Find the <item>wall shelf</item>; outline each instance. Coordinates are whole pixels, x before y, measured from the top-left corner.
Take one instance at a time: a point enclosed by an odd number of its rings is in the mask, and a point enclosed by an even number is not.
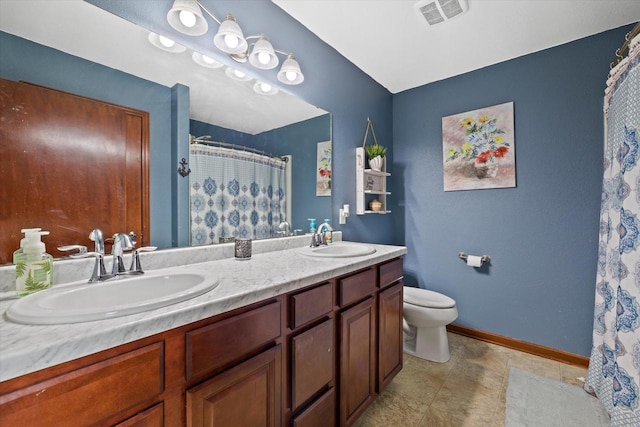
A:
[[[392,174],[386,172],[386,158],[381,172],[364,168],[366,157],[364,148],[358,147],[356,150],[356,195],[356,215],[373,214],[387,214],[392,212],[387,209],[387,205],[386,196],[392,194],[386,190],[386,178]],[[369,209],[369,204],[373,199],[377,199],[383,204],[380,210],[373,210]]]

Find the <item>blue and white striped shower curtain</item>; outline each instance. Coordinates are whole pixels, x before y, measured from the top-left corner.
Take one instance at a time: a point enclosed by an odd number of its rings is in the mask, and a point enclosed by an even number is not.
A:
[[[244,151],[221,147],[192,144],[190,148],[190,199],[191,245],[200,245],[218,243],[220,237],[230,237],[260,239],[272,237],[274,229],[284,220],[286,209],[285,182],[285,161]]]
[[[639,162],[640,106],[640,36],[631,43],[630,54],[610,74],[605,95],[605,121],[606,137],[602,199],[600,222],[599,247],[593,339],[593,345],[585,389],[597,396],[610,414],[611,426],[640,426],[640,218],[640,166]]]

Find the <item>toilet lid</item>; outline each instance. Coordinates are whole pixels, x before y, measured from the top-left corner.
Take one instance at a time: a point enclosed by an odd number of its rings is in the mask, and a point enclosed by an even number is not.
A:
[[[455,300],[442,294],[436,292],[423,289],[405,286],[404,289],[404,302],[415,305],[430,308],[451,308],[455,306]]]

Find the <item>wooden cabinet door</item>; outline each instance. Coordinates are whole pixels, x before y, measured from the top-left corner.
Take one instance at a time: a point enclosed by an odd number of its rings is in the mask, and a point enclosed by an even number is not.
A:
[[[59,245],[79,244],[94,247],[88,236],[91,229],[100,228],[107,238],[115,233],[136,231],[138,246],[149,245],[149,113],[143,112],[31,84],[0,79],[0,156],[2,160],[0,194],[0,264],[12,261],[12,253],[19,245],[22,228],[40,227],[51,233],[43,239],[53,257],[68,255],[57,251]]]
[[[379,293],[378,330],[378,393],[382,392],[388,384],[402,368],[403,354],[403,286],[402,281]]]
[[[346,426],[351,425],[373,400],[375,393],[375,360],[377,352],[375,342],[375,330],[376,324],[374,298],[370,297],[357,305],[345,311],[340,314],[340,426]]]
[[[291,342],[292,402],[292,411],[296,411],[299,407],[319,392],[333,380],[334,376],[334,320],[330,319],[307,331],[292,338]]]
[[[281,420],[282,404],[281,346],[279,345],[234,367],[187,391],[187,426],[192,427],[206,426],[211,427],[253,427],[258,426],[273,427],[280,426]]]

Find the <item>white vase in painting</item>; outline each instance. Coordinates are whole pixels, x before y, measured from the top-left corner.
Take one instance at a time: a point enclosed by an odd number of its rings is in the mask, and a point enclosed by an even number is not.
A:
[[[381,171],[384,163],[384,158],[380,156],[377,156],[369,160],[369,165],[371,169],[377,171]]]

